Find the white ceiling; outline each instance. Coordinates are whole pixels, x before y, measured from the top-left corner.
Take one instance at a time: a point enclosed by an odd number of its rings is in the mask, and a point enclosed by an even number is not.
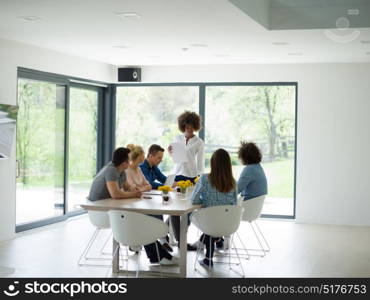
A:
[[[370,62],[370,28],[297,30],[279,30],[269,31],[226,0],[53,0],[0,0],[0,38],[18,41],[120,66],[129,65],[216,64],[281,63],[361,62]],[[140,15],[140,19],[123,19],[115,14],[122,12],[134,12]],[[41,19],[37,21],[24,21],[21,16],[35,16]],[[208,47],[195,47],[191,44],[206,44]],[[113,46],[126,46],[127,48],[117,48]],[[289,45],[274,45],[281,42]]]

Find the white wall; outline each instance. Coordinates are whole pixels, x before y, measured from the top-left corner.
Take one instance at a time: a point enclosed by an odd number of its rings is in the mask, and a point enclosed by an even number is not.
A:
[[[43,49],[19,43],[0,39],[0,103],[16,105],[17,101],[16,97],[17,85],[17,67],[23,67],[48,72],[101,81],[107,82],[111,82],[115,80],[116,70],[113,66],[63,54],[53,51]],[[15,146],[13,146],[13,156],[8,160],[0,160],[0,241],[13,237],[15,228],[15,202],[16,198],[15,193],[16,189],[15,182]]]
[[[294,81],[298,82],[298,129],[297,152],[297,222],[333,224],[362,225],[370,225],[370,64],[306,64],[296,65],[238,65],[198,66],[152,66],[143,68],[142,75],[143,80],[149,82],[239,82],[267,82]]]

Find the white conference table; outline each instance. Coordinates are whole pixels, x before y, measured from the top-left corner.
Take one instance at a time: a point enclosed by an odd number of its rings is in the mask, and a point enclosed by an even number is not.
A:
[[[192,205],[187,197],[177,195],[176,192],[170,192],[171,200],[167,203],[163,203],[162,196],[154,195],[150,195],[151,199],[140,198],[120,199],[108,199],[96,201],[87,201],[80,206],[87,210],[98,210],[102,211],[115,210],[122,210],[138,212],[144,214],[161,215],[180,216],[180,235],[179,268],[178,266],[179,272],[164,272],[163,275],[170,277],[181,277],[185,278],[187,273],[186,269],[187,263],[187,238],[188,220],[187,215],[193,211],[201,207],[200,205]],[[112,261],[112,269],[114,273],[119,273],[123,272],[119,267],[119,250],[117,250]],[[148,275],[159,274],[155,271],[139,271]],[[113,239],[113,249],[116,249],[118,242]],[[129,271],[129,273],[133,273],[135,271]]]

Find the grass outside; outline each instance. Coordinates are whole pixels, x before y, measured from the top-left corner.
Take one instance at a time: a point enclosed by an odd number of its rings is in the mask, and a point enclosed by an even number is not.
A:
[[[283,160],[271,162],[267,162],[262,164],[266,174],[268,182],[268,193],[269,197],[289,198],[293,198],[294,192],[294,159],[289,159],[287,160]],[[54,178],[50,177],[43,178],[30,178],[29,183],[22,188],[43,187],[54,187],[55,183]],[[79,177],[80,178],[76,178],[70,179],[69,183],[73,185],[90,186],[92,179]],[[233,165],[233,172],[235,179],[239,178],[240,174],[245,166],[239,165]],[[209,172],[209,168],[210,167],[206,168],[206,173]]]
[[[268,193],[269,197],[288,198],[293,198],[294,194],[294,159],[285,160],[263,163],[262,165],[266,175],[268,183]],[[244,167],[245,166],[239,165],[233,165],[233,172],[234,178],[238,179]],[[206,170],[206,173],[210,171],[209,166]]]
[[[263,163],[263,167],[266,173],[268,180],[269,197],[294,198],[294,160],[290,160],[286,160],[267,163]]]

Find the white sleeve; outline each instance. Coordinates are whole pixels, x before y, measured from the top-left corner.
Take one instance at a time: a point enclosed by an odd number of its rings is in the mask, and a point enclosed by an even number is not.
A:
[[[198,174],[196,175],[202,175],[204,172],[205,167],[204,154],[204,143],[201,139],[201,143],[199,144],[199,148],[197,152],[197,170]]]
[[[182,140],[182,135],[177,135],[176,137],[175,135],[174,142],[181,142]]]
[[[181,175],[179,174],[178,174],[181,168],[181,165],[178,163],[174,163],[172,159],[171,160],[172,164],[173,163],[172,173],[176,175]],[[176,135],[173,142],[175,142],[176,143],[181,141],[180,136],[181,138],[181,135],[177,135],[177,137]],[[172,158],[172,155],[171,156]]]

